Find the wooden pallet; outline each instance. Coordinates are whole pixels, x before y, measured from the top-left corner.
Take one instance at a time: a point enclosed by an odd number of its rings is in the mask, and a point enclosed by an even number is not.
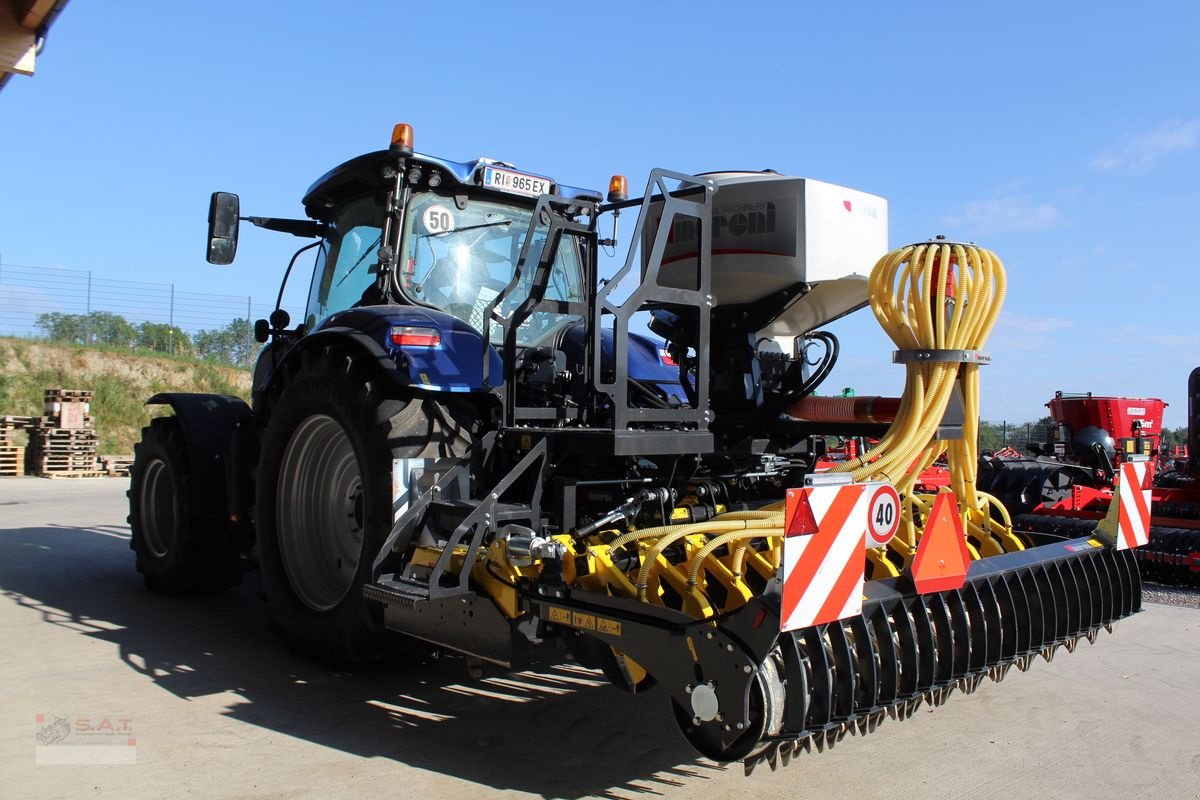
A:
[[[33,452],[27,456],[27,464],[36,465],[43,468],[74,468],[82,465],[95,468],[96,458],[94,451],[68,454],[48,454]]]
[[[30,449],[35,458],[45,455],[87,453],[94,457],[97,453],[98,437],[95,431],[91,430],[65,431],[61,430],[35,430],[30,438]]]
[[[78,478],[104,478],[109,476],[106,473],[98,471],[94,470],[78,470],[50,472],[42,473],[40,477],[51,479]]]
[[[66,429],[75,429],[89,426],[88,415],[94,394],[91,390],[76,390],[51,388],[44,391],[44,415],[54,420],[54,426]]]
[[[44,398],[46,401],[87,402],[91,402],[95,396],[93,390],[78,390],[55,388],[48,388],[44,390]]]
[[[64,428],[60,426],[60,420],[58,416],[49,415],[45,416],[27,418],[31,421],[28,427],[32,429],[48,430],[70,432],[85,429],[94,429],[95,425],[95,417],[90,415],[83,416],[81,424],[72,428]]]
[[[30,449],[50,453],[61,453],[78,452],[89,449],[95,453],[97,440],[94,436],[89,438],[52,440],[36,439],[30,442]]]
[[[25,473],[25,449],[22,447],[0,447],[0,477],[22,477]]]
[[[98,435],[95,431],[90,429],[68,430],[56,429],[40,430],[34,429],[34,439],[51,444],[68,444],[94,441]]]
[[[73,469],[96,469],[96,455],[83,455],[81,456],[60,456],[37,458],[31,458],[30,462],[36,473],[52,473],[56,470]]]
[[[48,446],[44,443],[38,442],[31,443],[29,449],[31,456],[37,458],[58,456],[69,457],[67,456],[87,455],[93,459],[97,454],[97,444],[94,440],[90,442],[70,443],[58,443]]]
[[[132,456],[99,455],[98,461],[102,470],[111,477],[128,477],[134,460]]]

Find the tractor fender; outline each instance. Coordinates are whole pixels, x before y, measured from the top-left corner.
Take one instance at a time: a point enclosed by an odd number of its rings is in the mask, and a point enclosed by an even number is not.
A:
[[[145,405],[170,405],[180,422],[188,449],[188,458],[192,481],[193,507],[207,516],[224,518],[227,510],[227,462],[238,421],[251,415],[251,410],[243,400],[233,396],[198,393],[164,392],[156,394],[147,400]]]
[[[288,373],[288,365],[299,360],[307,351],[335,343],[349,347],[355,355],[376,366],[384,379],[402,386],[411,383],[408,374],[399,368],[390,354],[371,336],[359,330],[343,327],[331,327],[305,336],[279,356],[260,386],[254,388],[265,397],[275,388],[282,376]]]

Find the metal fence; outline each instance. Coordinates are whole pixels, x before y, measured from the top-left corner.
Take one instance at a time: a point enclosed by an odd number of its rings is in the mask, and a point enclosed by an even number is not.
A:
[[[274,304],[257,302],[250,296],[221,295],[181,291],[173,284],[118,280],[99,277],[91,271],[0,263],[0,336],[45,337],[50,333],[37,322],[43,314],[79,315],[86,318],[101,312],[120,316],[136,328],[145,322],[168,326],[172,343],[169,348],[173,353],[175,336],[184,341],[202,332],[226,329],[233,323],[242,320],[248,322],[269,316]],[[250,337],[250,324],[238,325]],[[251,349],[252,342],[246,342],[246,350]]]
[[[1039,422],[1012,422],[1005,420],[980,420],[980,450],[997,450],[1007,446],[1026,451],[1029,444],[1042,445],[1052,438],[1053,432],[1052,426]]]

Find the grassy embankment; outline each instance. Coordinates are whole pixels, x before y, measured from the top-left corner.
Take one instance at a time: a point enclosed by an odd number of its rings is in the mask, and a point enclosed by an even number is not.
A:
[[[164,414],[164,410],[143,406],[144,400],[159,391],[189,391],[236,395],[247,399],[250,385],[250,372],[188,359],[150,354],[132,354],[126,351],[55,344],[34,340],[0,338],[0,415],[43,415],[43,392],[48,388],[90,390],[95,393],[91,412],[95,416],[101,454],[131,454],[142,428],[152,416]]]

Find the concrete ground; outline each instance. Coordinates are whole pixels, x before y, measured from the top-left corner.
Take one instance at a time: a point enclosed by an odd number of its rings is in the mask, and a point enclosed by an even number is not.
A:
[[[318,798],[408,795],[426,797],[723,797],[922,798],[1195,798],[1200,790],[1200,610],[1155,604],[1090,645],[1007,678],[903,723],[889,721],[866,739],[848,738],[830,752],[804,757],[773,774],[763,766],[749,779],[738,765],[723,767],[695,757],[676,730],[664,693],[628,696],[598,681],[595,674],[568,666],[471,680],[455,657],[351,673],[329,670],[291,655],[271,636],[253,581],[233,592],[198,598],[164,598],[147,593],[133,567],[121,480],[3,479],[0,487],[0,797],[121,797]],[[52,765],[35,763],[35,717],[130,719],[136,743],[135,765]]]

